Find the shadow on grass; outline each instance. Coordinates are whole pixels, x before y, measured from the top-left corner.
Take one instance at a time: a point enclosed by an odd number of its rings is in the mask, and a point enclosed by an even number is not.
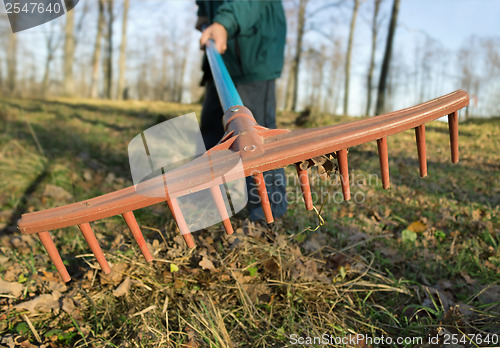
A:
[[[48,166],[45,166],[44,170],[33,180],[23,193],[21,198],[19,202],[13,210],[12,213],[8,219],[6,226],[2,229],[0,229],[0,235],[6,235],[11,234],[17,231],[16,227],[18,221],[25,212],[26,214],[27,203],[28,205],[28,199],[37,189],[40,185],[46,178],[50,172]]]
[[[482,186],[486,186],[487,182],[495,178],[498,174],[498,169],[496,165],[492,164],[486,164],[480,168],[476,166],[473,170],[464,166],[464,162],[455,163],[437,161],[427,158],[428,177],[432,178],[428,180],[419,177],[419,163],[416,158],[399,156],[391,158],[389,153],[389,168],[391,185],[404,185],[416,191],[435,196],[454,194],[456,200],[463,202],[474,202],[480,204],[486,204],[491,206],[495,206],[500,198],[498,195],[486,195],[478,189]],[[355,148],[350,151],[350,161],[355,165],[350,165],[350,168],[354,169],[358,168],[365,171],[370,171],[380,177],[380,170],[378,164],[378,152],[371,150],[356,150]],[[442,185],[435,181],[438,174],[442,179],[443,172],[444,174],[458,178],[458,187],[454,187],[450,181],[450,186]],[[399,174],[394,174],[394,165],[399,166],[398,170]],[[391,166],[393,170],[391,174]]]
[[[117,131],[122,131],[127,130],[132,128],[132,126],[120,126],[116,124],[110,123],[103,120],[98,120],[88,119],[82,116],[82,115],[78,113],[74,113],[69,117],[75,118],[81,121],[82,122],[87,123],[91,125],[97,126],[101,126],[101,125],[108,128],[113,129]]]
[[[141,119],[148,118],[163,118],[166,120],[177,117],[177,116],[181,116],[181,113],[173,111],[167,112],[150,112],[146,110],[128,110],[123,108],[110,106],[111,105],[95,105],[84,103],[77,103],[73,104],[68,102],[51,100],[37,100],[38,102],[47,104],[47,105],[67,107],[76,110],[80,110],[97,113],[108,114],[112,113],[130,117],[141,118]]]
[[[0,230],[0,234],[12,234],[16,231],[17,222],[27,210],[30,198],[52,175],[51,164],[56,163],[65,163],[72,168],[77,170],[81,167],[113,173],[116,178],[122,178],[129,182],[130,178],[129,163],[126,144],[119,149],[116,145],[116,133],[106,136],[106,132],[87,132],[67,122],[68,118],[75,118],[82,122],[95,126],[102,125],[120,133],[126,130],[133,130],[134,125],[123,126],[99,120],[88,119],[80,115],[81,110],[79,105],[75,105],[40,101],[35,104],[31,99],[24,105],[22,101],[0,100],[0,103],[14,110],[27,114],[46,113],[56,115],[56,120],[31,124],[33,131],[41,145],[45,156],[47,160],[47,164],[41,173],[32,180],[22,194],[7,220],[7,226]],[[8,120],[10,131],[9,137],[33,143],[33,136],[22,119],[16,118]],[[165,120],[171,116],[146,115],[138,112],[129,113],[143,119],[142,125],[138,125],[138,132],[155,124],[160,120]],[[73,111],[67,113],[58,108],[44,106],[43,104],[61,104]],[[101,107],[91,107],[86,107],[105,116],[106,114]],[[82,176],[83,172],[75,174]],[[83,199],[92,197],[79,197]]]

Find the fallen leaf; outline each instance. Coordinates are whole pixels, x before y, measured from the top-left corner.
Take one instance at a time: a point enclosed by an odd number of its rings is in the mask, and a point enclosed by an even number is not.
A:
[[[265,294],[267,295],[271,293],[271,291],[267,284],[263,283],[258,283],[260,284],[246,284],[242,285],[242,287],[246,292],[250,298],[253,303],[257,303],[260,302],[261,298],[266,302],[267,297],[269,297],[269,301],[271,296],[261,296]]]
[[[16,338],[17,337],[12,334],[6,334],[0,336],[0,347],[3,347],[14,348],[17,346],[18,346]]]
[[[220,274],[220,279],[222,282],[229,281],[231,280],[231,276],[227,274],[222,274],[221,276]]]
[[[474,211],[473,209],[471,216],[472,214],[472,220],[481,220],[482,216],[483,216],[483,212],[479,209],[475,209]]]
[[[469,274],[466,272],[461,270],[460,275],[463,277],[467,284],[472,285],[474,285],[476,282],[476,280],[471,278]]]
[[[426,297],[422,303],[422,305],[430,308],[434,308],[436,304],[441,303],[441,307],[447,311],[454,302],[453,294],[449,292],[445,291],[441,291],[435,288],[428,286],[423,287]]]
[[[200,344],[195,340],[197,339],[192,338],[186,343],[181,347],[190,348],[199,348],[200,346]]]
[[[295,269],[291,269],[291,275],[293,279],[308,281],[312,281],[319,278],[316,261],[312,260],[308,260],[304,262],[300,259],[297,259],[295,263]]]
[[[170,263],[170,272],[173,273],[178,272],[179,270],[178,266],[176,264],[172,263]]]
[[[67,313],[74,317],[78,316],[78,312],[77,307],[76,307],[74,302],[71,298],[65,297],[64,297],[62,301],[62,310]]]
[[[499,272],[499,268],[497,267],[492,263],[488,260],[486,260],[485,259],[484,264],[486,267],[491,269],[497,272],[497,273]]]
[[[259,270],[255,267],[248,267],[247,270],[248,271],[250,276],[253,277],[257,275],[258,271]]]
[[[416,241],[417,237],[417,234],[410,230],[406,229],[402,231],[402,235],[401,236],[403,242],[408,242],[412,243]]]
[[[476,313],[474,307],[473,307],[461,302],[459,302],[456,304],[461,313],[466,317],[474,315]]]
[[[302,247],[307,254],[315,252],[321,249],[327,245],[328,245],[328,240],[329,238],[324,234],[320,232],[317,232],[311,235],[310,235],[306,242],[302,244]]]
[[[269,258],[271,259],[266,260],[263,265],[264,272],[274,277],[277,277],[280,273],[280,265],[276,262],[274,258]]]
[[[244,272],[236,271],[232,273],[236,281],[240,284],[245,284],[251,281],[253,277],[245,275],[242,273]]]
[[[453,283],[450,281],[446,279],[442,279],[437,282],[439,290],[448,290],[453,289]]]
[[[427,228],[426,224],[425,224],[420,221],[415,221],[411,223],[406,229],[415,233],[420,233],[424,232]]]
[[[130,289],[131,280],[129,276],[127,276],[123,282],[114,290],[113,289],[113,294],[115,297],[119,297],[128,294],[128,293]]]
[[[315,252],[320,249],[325,245],[319,241],[317,237],[314,236],[309,239],[302,245],[305,252],[308,254]]]
[[[67,291],[68,289],[65,283],[60,280],[59,276],[54,273],[50,272],[48,272],[44,270],[43,273],[43,277],[42,279],[48,283],[48,286],[49,290],[53,291],[57,291],[62,293]]]
[[[101,278],[101,283],[104,284],[111,284],[115,286],[121,283],[123,279],[124,275],[127,270],[129,266],[125,263],[124,262],[120,263],[112,264],[111,269],[112,273],[106,274],[100,272]]]
[[[73,198],[72,194],[71,194],[62,188],[58,186],[50,184],[46,185],[43,193],[43,197],[47,197],[52,198],[59,201],[60,200],[65,201],[69,200]]]
[[[500,286],[498,285],[490,285],[481,291],[481,292],[478,296],[481,301],[485,304],[492,304],[500,301]]]
[[[17,298],[17,297],[21,296],[21,295],[23,291],[23,285],[16,282],[10,282],[0,279],[0,293],[5,294],[10,294]]]
[[[260,238],[262,235],[266,230],[264,227],[257,223],[247,219],[245,220],[244,220],[242,225],[243,233],[243,234],[256,238]]]
[[[88,169],[84,169],[83,173],[83,177],[85,181],[92,181],[93,177],[93,173],[92,171]]]
[[[205,270],[209,269],[210,270],[214,270],[215,268],[215,267],[212,261],[206,256],[205,255],[199,263],[199,267],[200,266]]]
[[[329,255],[326,260],[325,269],[329,270],[336,271],[341,267],[342,267],[348,263],[348,260],[346,256],[342,254],[339,253],[334,255]]]
[[[51,294],[43,294],[34,298],[34,299],[24,302],[18,304],[13,308],[20,309],[24,309],[30,311],[31,313],[42,312],[49,312],[52,310],[59,310],[60,306],[59,301],[62,293],[55,291]]]
[[[370,238],[370,235],[366,233],[360,232],[359,231],[355,232],[353,231],[356,231],[356,229],[350,229],[349,233],[348,234],[347,233],[349,242],[353,244],[359,242],[363,240],[366,240]],[[353,232],[354,232],[355,233],[350,233]]]
[[[179,279],[175,279],[174,284],[174,288],[177,290],[182,288],[186,286],[185,282]]]

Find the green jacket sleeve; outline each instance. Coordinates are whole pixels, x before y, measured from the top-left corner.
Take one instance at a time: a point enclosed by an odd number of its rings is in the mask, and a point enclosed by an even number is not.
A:
[[[252,1],[244,0],[238,1],[226,2],[217,8],[217,13],[213,21],[218,23],[224,26],[228,33],[228,37],[231,38],[237,35],[241,35],[252,34],[254,25],[258,22],[261,15],[265,10],[268,1],[254,0]]]

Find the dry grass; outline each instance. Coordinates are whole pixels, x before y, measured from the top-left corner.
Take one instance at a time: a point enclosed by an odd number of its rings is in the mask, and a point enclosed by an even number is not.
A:
[[[291,203],[286,217],[271,227],[250,224],[242,218],[232,218],[237,233],[227,238],[218,225],[195,234],[197,248],[188,252],[165,207],[160,205],[137,211],[136,215],[156,260],[147,265],[120,218],[110,218],[92,224],[114,272],[104,276],[76,228],[54,231],[53,236],[73,278],[67,286],[63,285],[36,238],[18,235],[7,228],[0,239],[0,268],[4,281],[23,284],[20,295],[5,294],[0,297],[0,345],[26,338],[35,346],[52,347],[278,347],[292,346],[291,337],[320,337],[325,334],[337,337],[365,334],[375,337],[426,337],[440,333],[494,333],[500,331],[499,264],[500,223],[498,170],[500,123],[495,120],[485,123],[469,123],[461,127],[461,163],[453,166],[448,164],[448,148],[445,124],[435,123],[428,127],[429,178],[419,179],[412,133],[393,136],[389,141],[392,188],[387,192],[368,180],[369,174],[378,173],[378,161],[374,144],[363,145],[350,151],[350,163],[353,173],[365,178],[352,181],[352,192],[363,194],[365,200],[359,204],[331,201],[323,206],[322,214],[326,224],[317,229],[318,219],[315,213],[306,212],[300,200]],[[59,199],[43,195],[48,184],[60,187],[71,195],[69,202],[122,188],[130,184],[126,152],[127,141],[140,131],[154,124],[160,115],[166,117],[198,110],[200,106],[183,106],[165,103],[113,102],[60,99],[51,101],[29,100],[0,100],[0,115],[3,122],[0,131],[0,189],[10,194],[1,196],[0,224],[9,225],[13,214],[61,204]],[[58,300],[49,308],[20,309],[14,307],[40,298],[45,293]],[[314,181],[314,193],[323,198],[331,184]],[[287,128],[296,115],[286,114],[281,118]],[[411,224],[418,220],[426,229],[415,233]],[[329,198],[339,192],[335,182]],[[119,286],[125,295],[116,297]],[[49,173],[36,181],[45,169]],[[291,183],[288,190],[298,189]]]

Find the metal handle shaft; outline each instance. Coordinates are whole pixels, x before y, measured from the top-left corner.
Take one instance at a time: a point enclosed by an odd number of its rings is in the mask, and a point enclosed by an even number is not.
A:
[[[244,105],[231,78],[223,60],[222,57],[215,47],[215,44],[213,40],[209,40],[206,46],[206,52],[212,74],[219,98],[223,111],[226,111],[230,108],[237,105]]]

